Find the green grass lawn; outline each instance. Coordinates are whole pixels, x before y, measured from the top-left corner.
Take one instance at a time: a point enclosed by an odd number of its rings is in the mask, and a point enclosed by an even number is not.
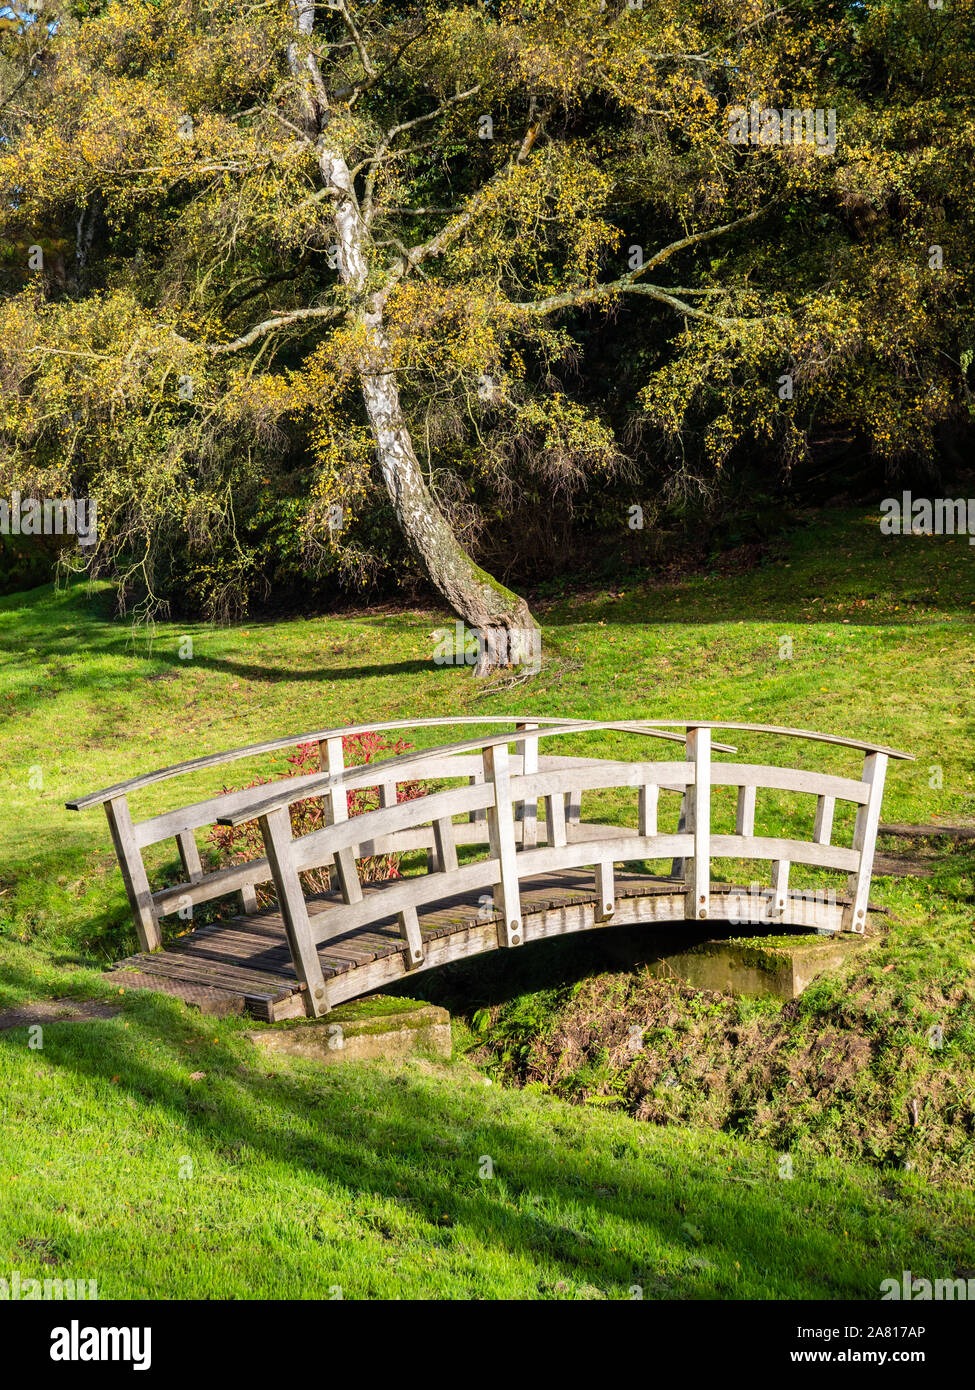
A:
[[[975,1143],[972,855],[941,851],[931,880],[877,879],[874,898],[892,909],[888,936],[864,964],[808,993],[795,1020],[759,1009],[757,1029],[784,1029],[784,1048],[821,1026],[871,1041],[866,1093],[817,1094],[812,1073],[764,1097],[774,1113],[731,1124],[694,1086],[655,1126],[599,1106],[579,1107],[550,1092],[489,1086],[462,1049],[474,1040],[459,1022],[456,1062],[322,1069],[292,1058],[258,1059],[233,1019],[214,1023],[158,997],[125,996],[117,1019],[45,1025],[43,1051],[30,1050],[25,1029],[0,1033],[0,1272],[97,1279],[103,1296],[323,1296],[340,1285],[347,1296],[628,1297],[634,1284],[648,1297],[876,1297],[880,1279],[906,1268],[932,1278],[975,1265],[972,1183]],[[821,729],[894,744],[917,758],[891,767],[884,815],[889,820],[975,820],[971,713],[975,558],[964,538],[880,537],[875,516],[840,512],[812,519],[774,563],[731,578],[704,574],[661,586],[633,574],[610,592],[575,593],[534,605],[544,625],[543,671],[529,686],[484,691],[465,669],[435,666],[433,630],[453,620],[435,611],[395,611],[230,626],[160,624],[151,635],[112,618],[108,586],[37,590],[0,599],[0,1005],[61,996],[109,997],[98,971],[135,944],[103,815],[65,812],[66,798],[209,750],[350,722],[413,716],[518,712],[599,718],[725,718]],[[239,764],[203,779],[148,788],[133,804],[137,818],[253,776],[260,766]],[[802,744],[803,764],[855,775],[857,755]],[[790,761],[795,749],[752,738],[747,755]],[[565,748],[596,753],[634,745],[580,735]],[[170,849],[149,858],[158,883],[174,870]],[[945,1027],[945,1047],[934,1053],[923,1040],[933,1022]],[[921,1087],[922,1123],[909,1126],[904,1106]],[[781,1144],[795,1156],[792,1181],[778,1177]],[[573,1098],[591,1098],[614,1088],[609,1074]],[[607,796],[597,814],[631,814]],[[482,1155],[494,1159],[496,1177],[479,1178]],[[783,797],[778,810],[797,819],[801,811]]]
[[[123,1016],[95,1023],[47,1025],[42,1052],[29,1051],[23,1031],[3,1039],[3,1176],[0,1215],[5,1265],[28,1277],[97,1278],[101,1297],[328,1297],[338,1285],[346,1297],[631,1297],[634,1284],[650,1297],[877,1297],[881,1280],[906,1268],[947,1275],[972,1263],[973,1196],[958,1190],[936,1190],[910,1175],[889,1179],[828,1160],[797,1164],[789,1181],[771,1150],[703,1131],[658,1130],[621,1116],[593,1114],[544,1097],[489,1086],[466,1062],[337,1066],[259,1056],[233,1023],[216,1024],[156,996],[131,999]]]

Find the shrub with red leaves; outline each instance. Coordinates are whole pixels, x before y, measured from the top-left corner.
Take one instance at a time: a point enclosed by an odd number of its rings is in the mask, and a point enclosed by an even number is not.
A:
[[[214,826],[207,837],[218,851],[222,863],[229,866],[262,858],[265,852],[258,822],[252,821],[235,827]],[[399,755],[414,746],[401,739],[391,742],[379,732],[366,733],[342,737],[345,767],[365,765],[378,758]],[[324,798],[313,797],[293,803],[290,810],[293,837],[297,839],[326,825]],[[400,855],[392,853],[363,859],[357,864],[362,881],[377,881],[400,877]],[[297,746],[287,759],[289,778],[310,775],[321,771],[319,748],[314,742]],[[381,806],[378,786],[347,792],[348,815],[351,819]],[[306,894],[326,892],[330,886],[328,869],[324,867],[301,872],[301,881]],[[424,794],[421,783],[412,780],[397,784],[397,803],[414,799]],[[273,884],[257,886],[257,897],[262,908],[273,902]],[[278,779],[260,777],[245,785],[254,787],[271,783]],[[224,786],[224,793],[236,789]]]

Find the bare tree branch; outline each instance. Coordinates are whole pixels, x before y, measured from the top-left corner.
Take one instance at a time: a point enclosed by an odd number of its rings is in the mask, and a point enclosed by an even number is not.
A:
[[[708,241],[756,220],[765,212],[764,207],[725,224],[686,236],[663,247],[641,266],[615,281],[569,290],[542,300],[511,304],[511,308],[522,313],[541,315],[572,307],[582,307],[602,302],[619,294],[642,294],[661,302],[687,317],[728,325],[762,320],[721,316],[698,309],[677,297],[677,292],[697,296],[715,292],[710,290],[677,290],[645,282],[640,279],[646,271],[668,259],[679,251]]]
[[[271,317],[254,326],[245,334],[227,343],[204,345],[212,356],[224,355],[242,350],[270,333],[300,321],[315,319],[333,320],[347,312],[345,308],[338,306],[316,306],[308,308],[299,309]]]
[[[429,258],[440,255],[461,236],[489,202],[496,189],[514,169],[525,162],[541,135],[550,112],[548,108],[532,118],[517,151],[508,162],[478,190],[464,209],[455,216],[428,241],[410,248],[405,259],[392,266],[387,292],[403,275]]]
[[[503,307],[517,312],[534,316],[543,316],[562,309],[585,307],[602,303],[618,294],[637,294],[649,297],[667,305],[679,313],[691,318],[727,325],[762,321],[758,319],[720,316],[698,309],[675,296],[669,288],[647,283],[635,283],[626,278],[616,281],[564,292],[539,301],[515,302]],[[685,293],[702,294],[707,291],[685,291]]]
[[[388,129],[382,138],[373,155],[354,170],[353,174],[366,165],[371,166],[367,175],[363,201],[363,219],[368,226],[372,219],[375,181],[382,162],[396,137],[401,134],[437,119],[453,107],[471,98],[481,91],[483,84],[479,83],[466,91],[459,91],[444,101],[435,109],[411,120],[400,123]]]

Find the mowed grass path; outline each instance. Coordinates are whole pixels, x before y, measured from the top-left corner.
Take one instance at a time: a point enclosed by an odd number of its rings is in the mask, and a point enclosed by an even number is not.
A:
[[[348,1296],[628,1297],[636,1284],[650,1297],[876,1296],[880,1279],[908,1267],[935,1278],[975,1264],[971,1194],[810,1157],[782,1181],[774,1151],[702,1131],[653,1129],[624,1117],[577,1111],[548,1097],[491,1088],[464,1062],[324,1071],[294,1060],[259,1063],[235,1021],[205,1021],[169,1001],[127,996],[116,1020],[45,1026],[43,1051],[30,1050],[25,1029],[0,1034],[0,1266],[46,1277],[97,1277],[104,1296],[325,1296],[336,1285]],[[453,620],[432,610],[233,625],[160,624],[151,638],[112,618],[108,589],[44,589],[0,600],[0,989],[3,1004],[61,994],[106,995],[97,967],[134,944],[103,814],[65,812],[67,797],[214,749],[366,719],[524,711],[591,718],[695,717],[799,725],[889,742],[917,756],[892,768],[884,814],[898,820],[975,819],[971,714],[975,557],[964,539],[880,538],[875,516],[838,513],[796,534],[782,562],[730,578],[702,576],[659,588],[636,577],[614,589],[535,605],[544,626],[544,670],[529,686],[485,695],[466,669],[435,666],[433,632]],[[951,970],[970,980],[970,871],[946,867],[932,885],[882,880],[876,896],[914,917],[916,932],[952,923]],[[805,764],[856,773],[859,759],[808,745]],[[172,787],[149,788],[133,806],[138,817],[171,805]],[[178,799],[215,790],[213,775],[179,785]],[[217,775],[239,785],[259,769],[238,763]],[[782,744],[751,742],[748,755],[783,757]],[[173,852],[160,850],[153,867],[165,873]],[[495,1178],[479,1177],[485,1155],[495,1164]],[[607,748],[580,736],[578,752]]]

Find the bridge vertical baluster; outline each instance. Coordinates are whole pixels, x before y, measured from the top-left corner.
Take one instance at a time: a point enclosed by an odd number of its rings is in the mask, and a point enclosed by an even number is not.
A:
[[[548,795],[544,798],[545,802],[546,826],[547,842],[549,847],[564,847],[567,843],[564,794],[556,792]]]
[[[183,870],[188,882],[195,882],[203,878],[203,870],[199,852],[195,837],[192,830],[181,831],[176,837],[178,849]]]
[[[356,863],[357,845],[336,852],[334,863],[341,892],[345,903],[361,902],[362,894]],[[347,794],[343,787],[325,794],[326,822],[332,824],[349,820]],[[344,769],[343,741],[341,737],[326,739],[324,749],[320,743],[320,752],[325,759],[328,773],[332,776],[340,774]]]
[[[609,921],[615,914],[615,894],[614,861],[606,860],[595,864],[595,888],[597,899],[595,906],[595,921]]]
[[[255,915],[259,910],[259,906],[255,887],[252,885],[245,885],[240,890],[241,905],[245,915]]]
[[[652,837],[658,833],[659,785],[650,783],[641,785],[639,791],[638,832],[641,837]]]
[[[756,786],[751,786],[742,786],[738,788],[736,815],[736,835],[743,837],[754,837],[754,829],[756,802]]]
[[[468,818],[470,823],[478,823],[486,821],[486,811],[482,808],[470,812]],[[482,773],[475,773],[470,776],[468,780],[470,786],[483,785],[484,781],[484,777]]]
[[[341,737],[335,737],[319,742],[320,764],[322,771],[334,776],[344,771],[344,757]],[[324,797],[327,814],[326,818],[330,824],[348,820],[347,796],[344,790],[325,792]]]
[[[176,838],[178,851],[186,880],[191,883],[200,881],[204,875],[198,847],[192,830],[178,832]],[[192,907],[189,914],[192,919]]]
[[[834,818],[835,800],[832,796],[823,795],[818,797],[815,818],[813,839],[814,843],[826,845],[830,844]]]
[[[704,728],[689,728],[687,736],[687,756],[694,764],[695,780],[686,793],[688,830],[694,835],[693,855],[685,862],[684,882],[685,888],[685,910],[689,918],[704,919],[709,916],[710,896],[710,856],[711,730]]]
[[[294,861],[293,843],[289,811],[285,808],[279,808],[258,819],[277,894],[277,898],[297,978],[305,986],[304,999],[307,1014],[316,1018],[329,1010],[327,991],[299,877]]]
[[[566,825],[579,825],[581,818],[581,790],[572,790],[564,794],[565,814]]]
[[[444,817],[434,821],[433,828],[434,840],[437,859],[440,867],[440,871],[449,873],[457,870],[458,865],[453,824],[450,817]]]
[[[421,964],[424,958],[424,950],[416,906],[408,906],[396,916],[399,927],[407,942],[406,958],[407,968],[412,969]]]
[[[159,918],[152,900],[152,894],[145,868],[141,850],[138,844],[126,796],[122,795],[104,802],[110,831],[141,948],[145,953],[160,949],[162,945]]]
[[[772,910],[777,915],[783,913],[787,902],[789,877],[791,864],[789,860],[772,861],[772,889],[773,893]]]
[[[537,844],[537,797],[529,801],[519,801],[515,803],[515,817],[521,824],[521,848],[534,848]],[[530,775],[538,772],[538,738],[529,738],[525,737],[516,743],[516,752],[522,757],[522,771],[524,775]],[[538,724],[520,723],[516,725],[518,733],[527,733],[538,730]]]
[[[344,759],[343,746],[341,737],[318,741],[321,771],[334,775],[344,770]],[[326,792],[323,797],[325,812],[324,818],[327,825],[348,819],[347,794],[343,791],[337,792]],[[333,876],[332,881],[334,888],[335,880]]]
[[[499,926],[499,945],[516,946],[523,942],[513,809],[511,800],[508,746],[500,744],[484,748],[482,754],[485,777],[494,787],[494,803],[487,808],[487,815],[491,854],[499,863],[500,881],[494,891],[495,908],[501,915]]]
[[[345,903],[350,904],[362,901],[363,895],[356,862],[355,851],[351,848],[344,848],[335,853],[335,865],[337,872],[341,894]]]
[[[682,794],[677,826],[677,834],[684,834],[688,828],[688,806],[689,802],[688,791],[686,787]],[[683,880],[685,873],[685,858],[677,857],[672,860],[671,871],[671,877]],[[685,754],[688,761],[691,760],[690,742],[688,741]]]
[[[872,869],[888,759],[888,755],[880,751],[865,755],[862,780],[869,785],[868,802],[857,809],[852,848],[860,854],[859,868],[848,877],[847,889],[852,901],[843,913],[842,928],[860,933],[864,931],[869,898]]]

